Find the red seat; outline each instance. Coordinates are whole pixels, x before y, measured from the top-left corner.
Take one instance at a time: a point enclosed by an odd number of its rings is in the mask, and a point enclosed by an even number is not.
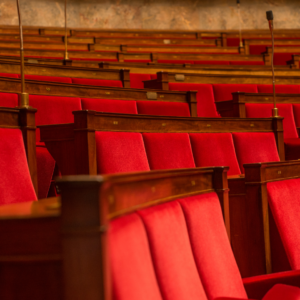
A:
[[[292,104],[277,104],[278,111],[280,116],[284,118],[283,123],[284,135],[284,139],[298,138],[298,135],[295,123]],[[275,106],[272,104],[262,104],[246,103],[245,108],[246,106],[246,117],[251,118],[270,118],[272,115],[272,108]]]
[[[300,270],[300,246],[299,223],[300,204],[298,196],[300,192],[300,179],[292,179],[290,180],[276,181],[267,183],[268,198],[270,207],[282,241],[287,254],[290,265],[295,270]]]
[[[6,73],[0,73],[0,76],[3,77],[18,78],[19,78],[18,74]]]
[[[150,74],[142,74],[130,73],[130,84],[131,88],[142,89],[144,88],[144,84],[143,81],[150,80],[151,80]]]
[[[215,61],[211,60],[209,61],[205,60],[203,61],[197,60],[199,61],[194,61],[194,64],[207,65],[228,65],[230,64],[229,61]]]
[[[299,85],[276,85],[275,87],[276,93],[291,94],[298,94],[300,93],[300,89]],[[258,93],[273,93],[273,85],[267,85],[259,84],[258,86],[257,84]]]
[[[291,60],[292,60],[293,54],[300,54],[298,53],[276,53],[275,51],[274,56],[274,65],[287,65],[287,62]]]
[[[25,75],[25,79],[31,80],[44,81],[54,82],[67,83],[71,84],[72,83],[72,79],[68,77],[63,77],[51,76],[33,75]],[[19,77],[20,78],[21,78],[20,74]]]
[[[267,45],[249,45],[249,51],[251,55],[261,55],[261,54],[266,52],[267,51],[267,47],[271,47],[272,45],[271,40],[269,45],[265,44]]]
[[[241,171],[244,173],[243,165],[249,163],[269,162],[276,161],[280,161],[279,157],[276,144],[274,133],[245,132],[241,132],[237,133],[232,133],[237,156]]]
[[[204,84],[184,83],[169,83],[169,89],[171,90],[182,91],[189,91],[191,90],[198,91],[197,96],[197,111],[198,117],[219,117],[219,113],[218,115],[214,102],[214,96],[212,86],[211,84]]]
[[[145,171],[149,170],[149,166],[145,150],[144,142],[140,133],[120,132],[96,132],[95,135],[96,140],[97,158],[97,163],[98,173],[101,174],[117,173],[139,171]]]
[[[264,61],[230,61],[230,65],[265,65]]]
[[[72,112],[77,110],[81,110],[81,98],[65,97],[49,96],[33,95],[29,95],[29,103],[32,107],[37,108],[36,119],[36,125],[48,125],[52,124],[73,123],[74,119]],[[54,162],[51,156],[47,150],[38,149],[45,146],[40,141],[40,132],[37,127],[36,134],[36,142],[39,147],[37,147],[37,163],[38,175],[39,197],[44,198],[46,197],[49,189],[54,169]]]
[[[147,155],[150,167],[151,170],[164,169],[191,168],[195,167],[195,165],[192,151],[189,136],[187,133],[144,133],[143,136],[144,141]]]
[[[22,133],[20,129],[14,129],[0,128],[0,178],[0,205],[7,204],[31,201],[33,201],[37,199],[29,171]]]
[[[159,60],[156,62],[160,63],[165,64],[194,64],[194,61],[192,60]]]
[[[233,142],[232,135],[229,133],[191,133],[190,136],[196,167],[221,166],[229,166],[228,175],[236,175],[241,174],[236,155]]]
[[[82,98],[81,101],[82,109],[85,110],[94,110],[100,112],[122,113],[133,114],[137,114],[137,112],[136,101],[117,100],[111,99],[94,99]]]
[[[78,78],[72,78],[72,83],[76,84],[85,85],[102,86],[119,87],[123,87],[122,81],[118,80],[106,80],[96,79]]]
[[[18,106],[18,96],[17,94],[7,93],[0,93],[0,106],[3,107],[8,107],[13,108]]]
[[[138,101],[136,102],[137,106],[137,110],[139,114],[157,115],[170,116],[190,117],[190,113],[189,104],[187,103],[171,102],[149,101]]]
[[[236,92],[257,93],[257,85],[253,84],[213,84],[213,89],[215,102],[222,101],[232,100],[232,92]]]

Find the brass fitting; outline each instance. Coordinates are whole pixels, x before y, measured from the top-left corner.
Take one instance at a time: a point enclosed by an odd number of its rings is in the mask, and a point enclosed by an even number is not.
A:
[[[29,94],[27,93],[19,93],[18,96],[18,107],[21,108],[29,108]]]
[[[273,108],[272,111],[272,115],[274,118],[278,118],[279,116],[278,112],[278,108]]]

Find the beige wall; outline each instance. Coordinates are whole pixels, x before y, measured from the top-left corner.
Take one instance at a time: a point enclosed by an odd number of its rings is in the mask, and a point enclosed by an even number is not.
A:
[[[68,24],[70,27],[87,28],[112,28],[157,29],[180,29],[201,30],[238,29],[238,16],[236,6],[236,0],[114,0],[110,1],[106,0],[68,0]],[[252,29],[267,28],[267,23],[265,17],[265,10],[273,10],[275,21],[275,28],[300,28],[300,0],[242,0],[241,8],[242,28],[247,29]],[[52,26],[57,27],[64,26],[64,1],[44,0],[20,0],[24,25],[41,26]],[[0,0],[0,25],[14,25],[18,24],[16,6],[16,0]]]

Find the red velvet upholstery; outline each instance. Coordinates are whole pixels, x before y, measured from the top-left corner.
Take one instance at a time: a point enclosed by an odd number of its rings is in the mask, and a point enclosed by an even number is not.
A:
[[[143,81],[150,80],[151,80],[150,74],[146,74],[130,73],[130,84],[131,88],[142,89],[144,88],[144,84]]]
[[[171,102],[151,101],[138,101],[136,102],[137,106],[137,110],[139,114],[157,115],[172,116],[190,117],[190,113],[189,104],[187,103]]]
[[[300,89],[299,85],[275,85],[276,94],[277,93],[294,94],[298,94],[300,93]],[[258,86],[257,84],[258,93],[273,93],[273,85],[271,85],[259,84]]]
[[[25,79],[31,80],[44,81],[54,82],[67,83],[71,84],[72,83],[72,79],[68,77],[63,77],[51,76],[33,75],[25,75]],[[19,77],[20,78],[21,78],[20,74]]]
[[[6,77],[15,78],[19,78],[18,74],[6,73],[0,73],[0,77]]]
[[[221,166],[229,166],[230,168],[227,175],[234,175],[241,174],[236,155],[233,142],[232,135],[229,133],[196,133],[190,135],[191,142],[195,161],[196,167]]]
[[[204,84],[184,83],[169,83],[169,89],[171,90],[182,91],[189,91],[191,90],[198,91],[197,96],[197,111],[198,117],[219,117],[214,102],[214,96],[213,92],[212,85],[208,84]]]
[[[248,278],[244,278],[243,281],[245,288],[249,298],[258,299],[262,299],[265,294],[276,284],[285,284],[300,287],[300,270],[294,271],[282,272],[265,275],[256,276]]]
[[[227,46],[230,47],[238,47],[240,42],[239,38],[227,38]]]
[[[230,65],[265,65],[264,61],[230,61]]]
[[[179,200],[185,216],[188,230],[196,264],[204,288],[209,299],[214,299],[223,296],[241,298],[247,298],[240,273],[233,255],[228,237],[225,228],[221,209],[219,199],[216,193],[208,193],[210,194],[199,195]]]
[[[147,237],[144,226],[140,218],[137,214],[131,214],[115,220],[110,223],[109,238],[109,244],[113,290],[113,299],[118,300],[138,300],[142,299],[149,300],[162,300],[160,291],[156,277],[153,265]]]
[[[151,80],[156,79],[157,79],[157,74],[150,74],[150,76]]]
[[[249,45],[249,51],[251,55],[261,55],[261,54],[266,52],[267,51],[267,47],[271,47],[272,45],[271,41],[269,45]]]
[[[293,104],[293,109],[295,121],[296,127],[300,127],[300,104]]]
[[[149,162],[150,168],[151,170],[164,169],[189,168],[195,167],[189,136],[187,133],[144,133],[143,136],[144,141],[147,155]]]
[[[130,60],[124,60],[124,62],[135,63],[147,63],[152,61],[150,60],[143,60],[139,59],[135,60],[134,59]]]
[[[42,199],[47,198],[51,183],[51,180],[53,176],[55,165],[55,161],[45,147],[36,147],[37,164],[38,184],[38,199]]]
[[[122,81],[116,80],[106,80],[96,79],[78,78],[72,78],[72,83],[76,84],[85,85],[103,86],[118,87],[123,87]]]
[[[286,139],[284,140],[285,148],[285,159],[288,160],[295,160],[300,159],[300,138],[292,138],[290,139]]]
[[[257,93],[257,85],[253,84],[213,84],[214,98],[216,102],[221,101],[232,100],[232,93],[234,92],[238,92]]]
[[[94,110],[100,112],[122,113],[133,114],[137,114],[137,112],[136,101],[117,100],[109,99],[94,99],[82,98],[81,101],[82,109],[85,110]]]
[[[97,157],[97,161],[98,173],[101,174],[115,173],[139,171],[145,171],[149,170],[149,166],[145,150],[144,142],[140,133],[120,132],[95,132],[96,141]]]
[[[3,107],[9,107],[13,108],[17,106],[18,106],[18,96],[17,94],[5,93],[0,93],[0,106]]]
[[[12,129],[0,128],[0,201],[0,205],[22,202],[32,201],[37,199],[31,179],[28,166],[22,133],[20,129]]]
[[[194,64],[213,65],[228,65],[230,64],[229,61],[217,61],[209,60],[211,61],[206,60],[202,61],[198,60],[199,61],[194,61]]]
[[[275,137],[273,133],[245,132],[239,133],[233,133],[233,138],[237,156],[241,171],[244,173],[243,165],[249,163],[269,162],[274,161],[280,161],[275,140]]]
[[[159,60],[156,62],[160,63],[165,64],[194,64],[194,61],[192,60]]]
[[[276,53],[275,51],[274,56],[274,65],[287,65],[287,62],[291,60],[292,60],[292,55],[295,54],[299,54],[297,53]]]
[[[138,212],[144,222],[148,237],[154,266],[162,295],[164,300],[176,300],[189,299],[206,300],[207,298],[204,291],[195,262],[190,242],[185,219],[182,209],[179,203],[175,201],[146,209]]]
[[[268,292],[263,299],[264,300],[280,300],[284,299],[295,300],[300,300],[300,289],[296,287],[286,285],[278,284],[277,284],[269,291]]]
[[[37,108],[38,112],[36,114],[36,125],[47,125],[51,124],[72,123],[74,122],[74,118],[72,112],[77,110],[81,110],[81,99],[79,98],[67,97],[49,96],[33,95],[29,95],[29,102],[32,107]],[[39,130],[37,128],[37,142],[41,141],[40,140]]]
[[[284,118],[283,122],[284,136],[285,139],[298,138],[298,135],[295,123],[292,104],[286,104],[288,103],[284,104],[277,104],[278,111],[280,116]],[[270,118],[272,115],[272,108],[275,106],[272,104],[260,104],[248,103],[245,105],[246,109],[246,116],[249,118]]]
[[[300,203],[298,197],[300,190],[300,179],[293,179],[289,180],[271,182],[267,183],[267,188],[269,203],[276,224],[286,251],[292,269],[296,270],[300,270],[300,246],[299,223]]]

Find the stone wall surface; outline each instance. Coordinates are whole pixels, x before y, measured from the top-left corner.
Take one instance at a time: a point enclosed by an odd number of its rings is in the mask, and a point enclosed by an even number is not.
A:
[[[236,6],[236,0],[110,0],[68,0],[68,27],[77,28],[136,29],[162,29],[205,30],[238,29],[239,23],[239,18]],[[241,0],[241,17],[243,29],[256,29],[267,28],[267,22],[265,16],[266,10],[273,10],[275,23],[275,28],[287,29],[292,28],[300,28],[300,0]],[[46,0],[20,0],[21,9],[24,25],[60,27],[64,26],[64,1]],[[0,0],[0,25],[18,25],[16,5],[16,0]]]

